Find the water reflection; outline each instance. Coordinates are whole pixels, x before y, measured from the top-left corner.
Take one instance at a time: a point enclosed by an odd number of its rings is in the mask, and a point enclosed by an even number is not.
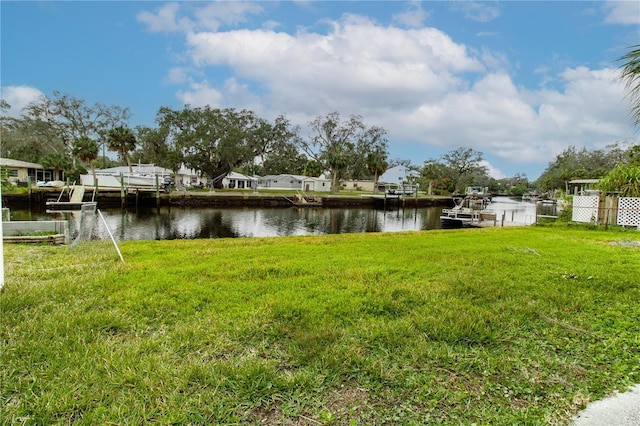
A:
[[[415,209],[411,208],[388,211],[371,209],[347,208],[296,209],[292,208],[162,208],[127,210],[115,209],[101,210],[111,233],[118,240],[135,240],[196,239],[285,236],[377,232],[417,231],[441,228],[440,218],[442,207],[435,207]],[[12,212],[12,220],[36,220],[69,219],[71,229],[98,239],[109,239],[109,234],[103,222],[90,212],[91,217],[81,217],[80,212],[50,213]],[[502,197],[497,199],[487,208],[508,221],[530,224],[535,222],[536,204],[517,201]]]
[[[103,211],[106,223],[114,236],[120,240],[151,239],[161,240],[172,239],[259,237],[375,232],[434,229],[439,227],[440,209],[408,209],[389,212],[366,209],[273,209],[227,208],[221,209],[199,208],[162,208],[156,209],[132,211],[116,210]],[[98,223],[93,231],[94,238],[109,238],[103,223]]]

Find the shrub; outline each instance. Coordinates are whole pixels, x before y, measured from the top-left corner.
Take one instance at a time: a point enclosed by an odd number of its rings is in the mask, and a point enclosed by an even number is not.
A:
[[[599,181],[598,186],[599,189],[604,192],[619,192],[621,196],[628,197],[640,197],[640,166],[634,165],[627,165],[619,164],[607,175]]]

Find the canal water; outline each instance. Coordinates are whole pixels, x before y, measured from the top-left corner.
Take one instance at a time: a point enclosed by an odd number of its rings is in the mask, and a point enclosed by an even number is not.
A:
[[[80,235],[85,239],[109,239],[109,230],[116,240],[167,240],[176,239],[262,237],[351,233],[413,231],[441,229],[440,217],[443,207],[413,208],[386,210],[351,208],[200,208],[161,207],[135,210],[109,209],[101,210],[104,223],[97,213],[65,212],[48,213],[44,212],[11,211],[12,220],[69,220],[72,237]],[[547,212],[540,212],[540,206],[503,197],[496,197],[486,210],[496,212],[499,218],[504,216],[506,221],[525,225],[534,223],[536,214],[551,214]]]

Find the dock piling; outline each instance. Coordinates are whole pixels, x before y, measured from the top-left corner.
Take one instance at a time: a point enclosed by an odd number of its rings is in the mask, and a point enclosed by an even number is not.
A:
[[[120,172],[121,191],[121,208],[123,208],[123,210],[126,206],[126,194],[124,181],[122,172],[121,174]]]

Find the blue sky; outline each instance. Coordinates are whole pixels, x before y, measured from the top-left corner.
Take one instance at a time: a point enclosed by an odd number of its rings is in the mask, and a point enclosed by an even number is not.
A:
[[[179,109],[185,105],[246,108],[269,120],[282,113],[301,128],[303,137],[308,135],[307,124],[319,115],[337,111],[344,117],[359,114],[367,125],[383,126],[388,132],[390,157],[410,160],[417,165],[462,146],[482,151],[495,178],[523,173],[535,180],[555,156],[571,145],[599,150],[615,142],[640,143],[638,129],[633,127],[624,88],[617,78],[618,58],[640,41],[640,1],[606,2],[528,2],[272,1],[266,2],[40,1],[1,1],[1,97],[12,105],[10,114],[19,116],[21,108],[42,94],[49,95],[55,90],[83,99],[89,104],[99,103],[129,108],[133,115],[129,126],[152,125],[161,105]]]

